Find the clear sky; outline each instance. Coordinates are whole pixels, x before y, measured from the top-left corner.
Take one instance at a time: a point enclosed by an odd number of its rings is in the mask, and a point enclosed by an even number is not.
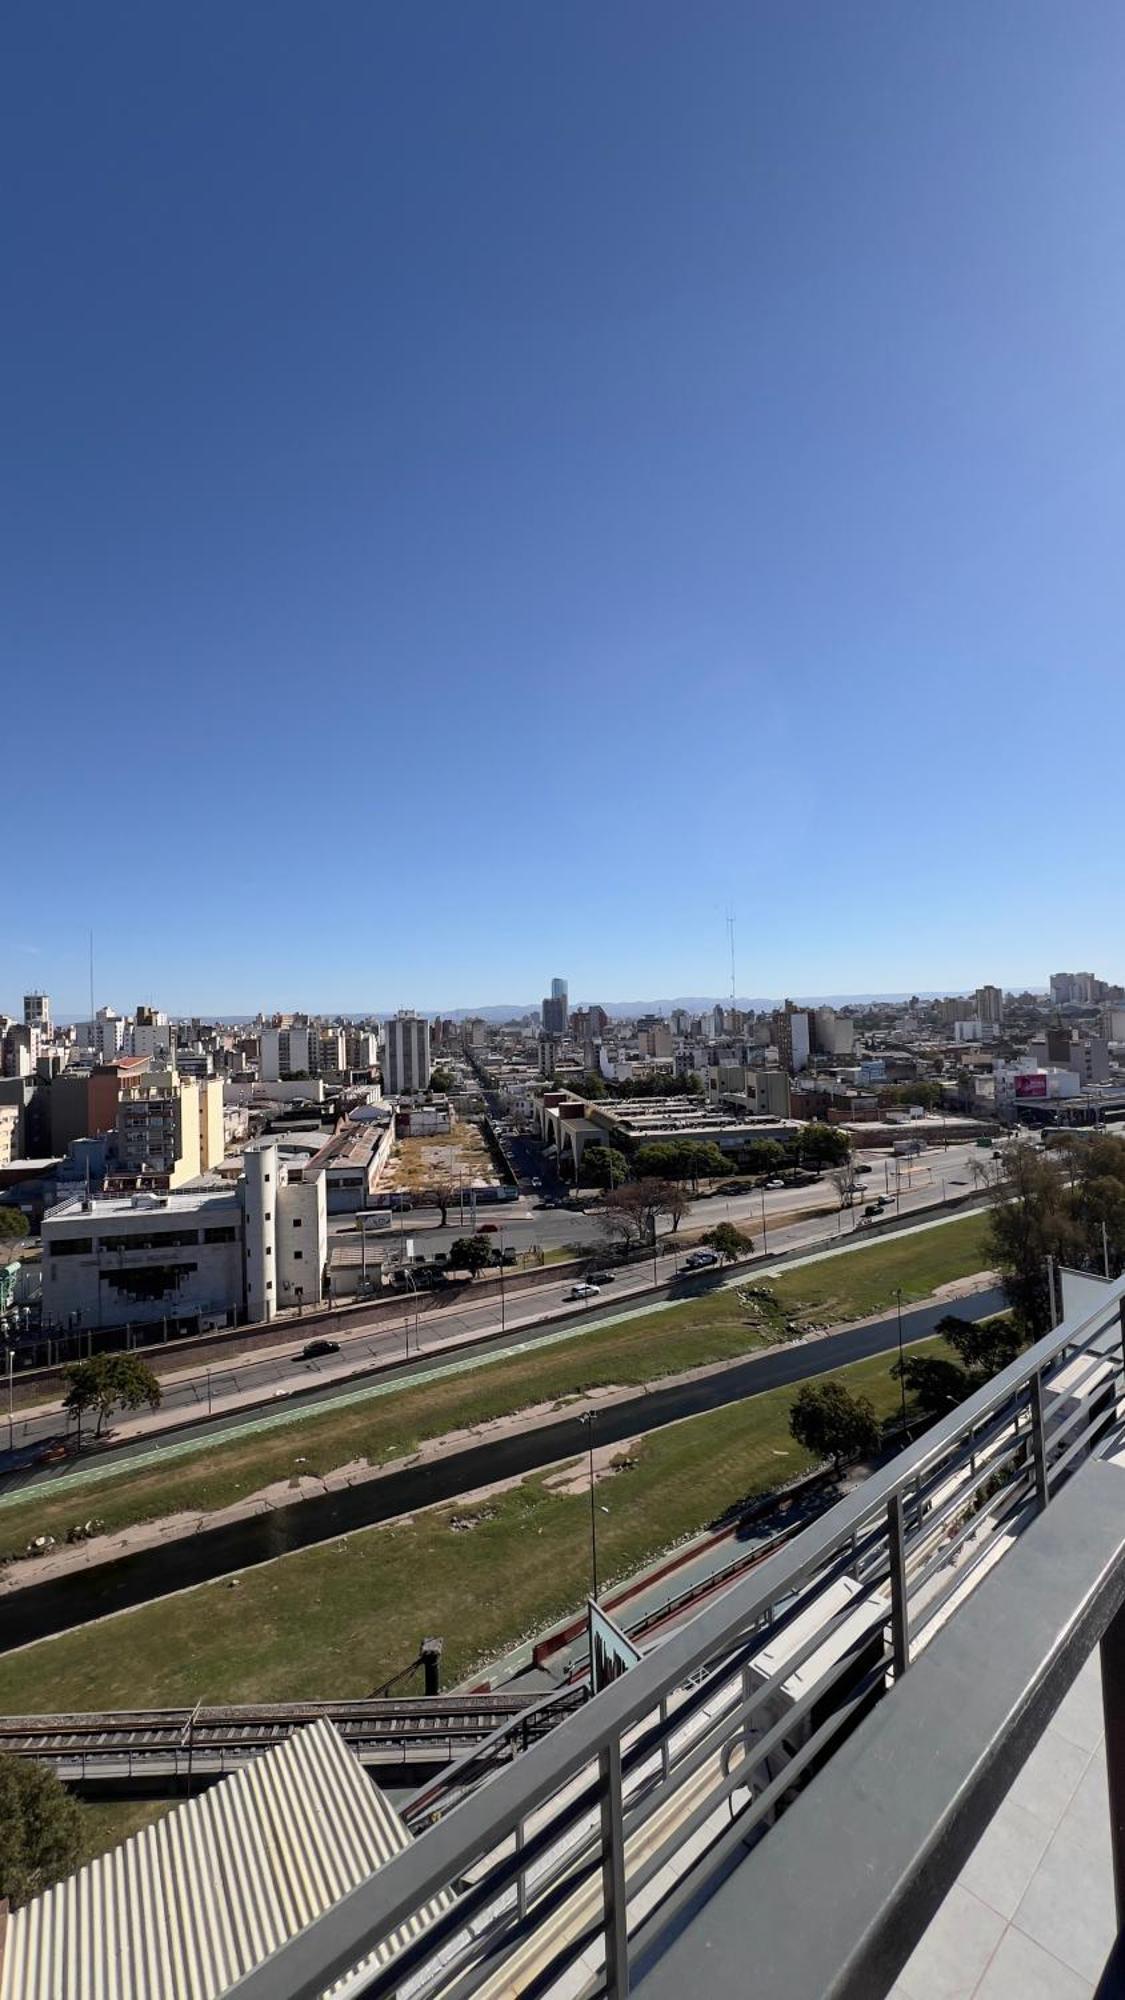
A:
[[[0,31],[3,239],[0,795],[7,891],[0,927],[0,1009],[41,983],[65,1012],[85,1009],[87,928],[97,929],[98,1000],[208,1012],[534,1000],[560,972],[576,997],[642,997],[727,988],[726,911],[737,913],[739,991],[819,993],[1043,981],[1059,965],[1125,976],[1117,757],[1125,716],[1125,13],[1117,0],[816,0],[398,0],[207,0],[188,6],[12,0]]]

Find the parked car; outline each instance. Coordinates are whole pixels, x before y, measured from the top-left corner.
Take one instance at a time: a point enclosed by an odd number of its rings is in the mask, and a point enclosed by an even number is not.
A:
[[[301,1350],[301,1359],[306,1360],[312,1360],[340,1352],[340,1342],[325,1338],[318,1338],[308,1342]]]
[[[534,1189],[538,1189],[542,1187],[542,1180],[538,1177],[532,1177],[531,1185]]]
[[[699,1269],[715,1265],[721,1262],[717,1251],[706,1249],[700,1249],[690,1254],[685,1260],[683,1268],[686,1270]]]
[[[784,1188],[786,1184],[782,1179],[774,1177],[768,1180],[765,1185],[768,1190],[780,1190]]]
[[[590,1282],[580,1282],[571,1286],[564,1294],[564,1301],[575,1301],[600,1296],[600,1288],[597,1284]]]

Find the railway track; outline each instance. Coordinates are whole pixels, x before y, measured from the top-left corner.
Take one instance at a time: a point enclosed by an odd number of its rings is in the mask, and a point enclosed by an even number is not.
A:
[[[583,1698],[577,1691],[544,1710],[534,1696],[513,1693],[369,1700],[20,1716],[0,1718],[0,1752],[48,1763],[71,1788],[111,1789],[119,1795],[155,1788],[157,1782],[211,1778],[230,1772],[307,1724],[322,1717],[330,1720],[367,1769],[389,1775],[439,1770],[481,1748],[483,1765],[507,1762],[561,1719]]]

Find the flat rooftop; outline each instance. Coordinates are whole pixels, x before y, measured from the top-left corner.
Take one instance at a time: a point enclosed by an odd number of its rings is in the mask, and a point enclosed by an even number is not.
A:
[[[98,1221],[136,1215],[178,1215],[186,1217],[214,1208],[226,1209],[239,1205],[239,1195],[232,1189],[184,1189],[160,1195],[143,1193],[112,1196],[92,1195],[88,1203],[83,1195],[76,1194],[46,1211],[43,1224],[75,1220]]]

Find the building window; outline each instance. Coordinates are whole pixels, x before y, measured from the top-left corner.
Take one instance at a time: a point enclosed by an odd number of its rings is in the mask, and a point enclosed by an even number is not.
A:
[[[293,1218],[292,1225],[293,1229],[298,1229],[303,1226],[302,1219],[300,1218]]]
[[[298,1250],[293,1253],[295,1262],[303,1260],[303,1251]]]

